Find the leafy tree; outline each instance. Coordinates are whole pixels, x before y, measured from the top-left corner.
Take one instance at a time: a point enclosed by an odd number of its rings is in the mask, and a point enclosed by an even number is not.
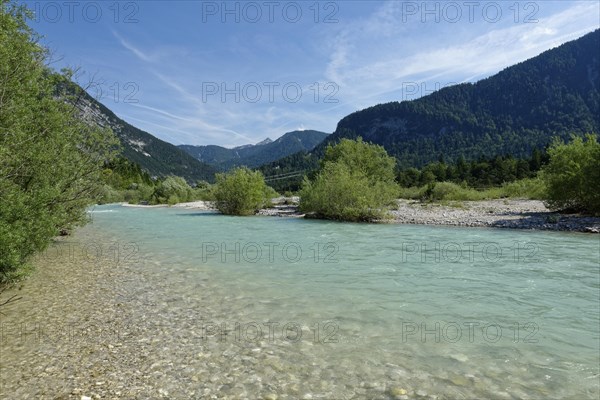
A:
[[[420,170],[409,168],[398,171],[396,179],[403,187],[417,187],[445,181],[461,184],[465,183],[472,187],[483,188],[493,186],[498,187],[506,183],[533,177],[538,173],[541,166],[547,163],[548,157],[546,153],[535,148],[529,159],[516,159],[511,156],[499,156],[489,159],[481,157],[476,161],[467,162],[462,156],[453,164],[447,164],[436,162],[428,164]]]
[[[105,163],[102,176],[105,183],[116,189],[129,189],[133,186],[145,185],[152,186],[153,182],[149,174],[145,171],[141,169],[140,165],[121,156],[116,158]]]
[[[103,162],[113,157],[117,142],[111,132],[87,125],[78,118],[78,111],[70,99],[58,98],[55,90],[57,82],[66,79],[53,73],[44,65],[46,50],[38,44],[36,35],[27,25],[28,12],[24,7],[0,0],[0,281],[6,281],[19,274],[20,267],[36,252],[44,249],[52,238],[62,230],[82,224],[86,221],[86,208],[97,194],[101,186],[100,178]]]
[[[328,163],[341,163],[346,165],[352,174],[362,174],[371,179],[384,182],[390,182],[394,180],[395,175],[394,171],[395,165],[395,159],[389,156],[383,147],[366,143],[360,137],[355,140],[343,139],[335,146],[329,145],[328,146],[320,166],[324,167]]]
[[[169,176],[156,185],[153,195],[154,202],[161,203],[175,204],[181,202],[185,202],[190,200],[192,195],[192,189],[182,177]]]
[[[125,201],[132,203],[138,203],[142,201],[151,201],[155,189],[154,182],[146,171],[142,170],[139,164],[132,162],[121,156],[105,163],[102,172],[102,179],[104,186],[97,199],[100,204]]]
[[[388,156],[384,149],[380,146],[369,144],[359,138],[355,140],[344,139],[337,145],[328,147],[322,163],[321,169],[313,180],[305,179],[300,195],[300,208],[303,212],[314,213],[317,217],[330,219],[352,221],[369,221],[385,217],[385,208],[394,201],[398,189],[394,181],[394,159]]]
[[[254,214],[260,209],[267,205],[275,192],[265,184],[263,174],[257,171],[252,171],[245,167],[240,167],[226,174],[217,174],[217,181],[214,193],[216,200],[216,206],[223,214],[232,215],[250,215]]]
[[[591,212],[596,214],[600,214],[600,146],[595,135],[586,135],[585,141],[582,137],[573,137],[571,142],[566,144],[557,138],[548,150],[550,158],[549,162],[542,171],[542,177],[547,187],[547,205],[553,209],[566,209]]]

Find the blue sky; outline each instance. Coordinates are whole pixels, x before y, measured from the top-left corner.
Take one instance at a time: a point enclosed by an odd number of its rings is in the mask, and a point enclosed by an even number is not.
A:
[[[476,81],[600,27],[600,2],[596,1],[437,1],[255,1],[61,1],[24,1],[37,15],[30,25],[44,36],[43,42],[53,51],[53,67],[80,67],[79,83],[85,84],[92,79],[98,84],[88,90],[118,115],[130,123],[174,144],[216,144],[228,147],[257,142],[267,137],[274,139],[289,131],[302,128],[333,132],[338,121],[349,113],[380,103],[413,99],[454,83]]]

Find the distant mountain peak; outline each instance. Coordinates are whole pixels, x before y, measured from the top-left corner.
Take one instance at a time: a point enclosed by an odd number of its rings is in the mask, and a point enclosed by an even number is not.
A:
[[[274,141],[268,138],[254,145],[244,145],[229,149],[216,145],[206,146],[179,145],[179,147],[200,161],[205,162],[219,169],[224,170],[230,169],[234,167],[244,165],[252,168],[301,151],[310,151],[328,136],[326,133],[312,130],[288,132]]]

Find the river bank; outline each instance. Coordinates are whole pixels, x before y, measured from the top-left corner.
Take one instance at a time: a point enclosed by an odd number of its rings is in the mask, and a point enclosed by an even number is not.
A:
[[[433,225],[443,225],[473,227],[488,227],[518,229],[563,231],[600,233],[600,218],[573,214],[564,214],[548,210],[542,202],[537,200],[501,199],[497,200],[450,202],[444,204],[434,203],[424,203],[408,200],[398,200],[398,208],[392,211],[393,222],[398,223]]]
[[[486,227],[533,230],[572,231],[573,232],[600,233],[600,217],[585,216],[577,214],[567,214],[550,211],[540,200],[508,199],[485,200],[479,201],[455,201],[440,203],[431,203],[400,199],[397,202],[397,208],[391,211],[392,218],[385,222],[403,224],[438,225],[472,227]],[[272,207],[259,210],[258,215],[282,217],[305,217],[298,209],[299,197],[282,197],[274,199]],[[171,206],[174,208],[215,211],[214,203],[207,201],[194,201],[196,202],[181,203]],[[162,207],[160,206],[140,206],[144,207]],[[124,204],[128,206],[137,206]]]

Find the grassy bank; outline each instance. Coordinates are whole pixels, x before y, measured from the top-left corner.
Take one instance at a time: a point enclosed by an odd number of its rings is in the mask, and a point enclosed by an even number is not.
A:
[[[414,187],[400,188],[397,196],[401,198],[425,201],[470,201],[487,200],[507,198],[516,198],[540,200],[544,199],[546,189],[544,183],[538,178],[528,178],[522,180],[506,183],[499,187],[481,189],[477,189],[462,185],[450,182],[437,182],[419,187]]]

